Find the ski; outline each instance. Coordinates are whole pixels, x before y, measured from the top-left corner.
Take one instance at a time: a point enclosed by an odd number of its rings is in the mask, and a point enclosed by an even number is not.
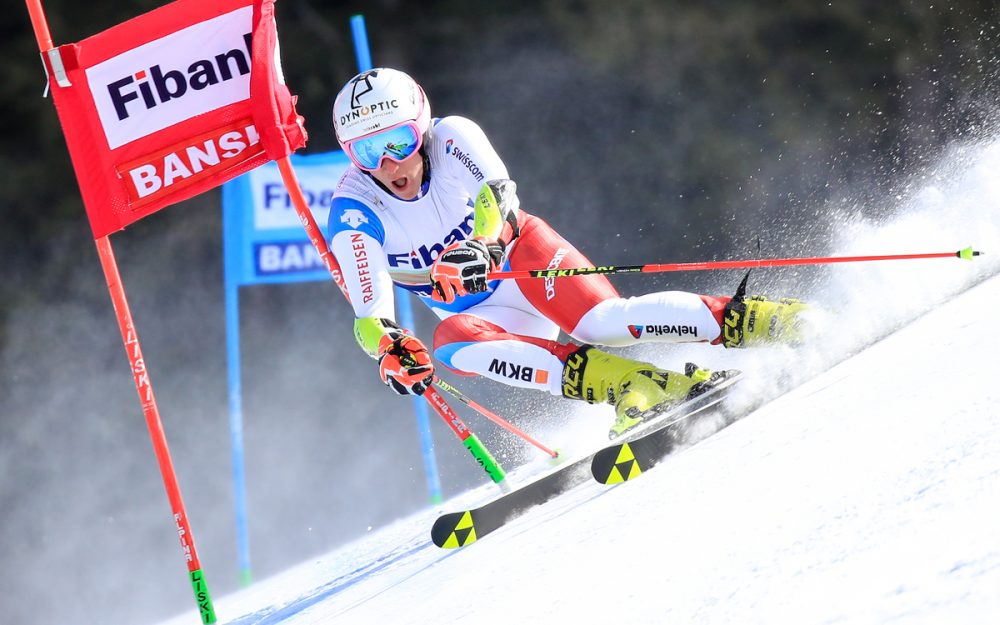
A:
[[[672,408],[628,433],[623,441],[582,457],[479,507],[443,514],[436,519],[431,530],[432,543],[441,548],[450,549],[468,546],[523,514],[530,508],[544,503],[590,479],[588,471],[601,483],[614,483],[632,479],[657,462],[671,450],[674,444],[673,433],[678,425],[700,415],[709,414],[715,409],[742,375],[734,375],[706,393]]]
[[[588,480],[587,472],[592,456],[587,455],[479,507],[445,514],[437,518],[431,530],[431,539],[436,546],[447,549],[465,547],[521,515],[530,508],[542,504]]]
[[[594,479],[603,484],[616,484],[633,479],[654,466],[672,451],[677,444],[684,429],[694,421],[714,413],[736,383],[741,379],[742,375],[738,374],[727,379],[719,385],[707,392],[668,410],[627,433],[622,441],[604,448],[595,453],[591,460],[591,472]]]

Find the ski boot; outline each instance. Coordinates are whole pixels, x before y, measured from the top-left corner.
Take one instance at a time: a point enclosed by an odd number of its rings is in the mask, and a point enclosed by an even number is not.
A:
[[[731,301],[726,305],[723,313],[722,334],[722,343],[726,348],[739,347],[749,347],[773,344],[800,344],[804,339],[804,324],[801,314],[811,307],[797,299],[783,298],[775,302],[760,296],[745,296],[748,272]]]
[[[652,364],[620,357],[599,350],[592,346],[584,345],[568,356],[564,365],[562,380],[562,391],[564,396],[593,403],[607,402],[615,407],[616,419],[609,433],[609,438],[616,438],[669,407],[704,392],[729,375],[727,371],[714,373],[691,364],[682,373],[659,369]]]
[[[672,406],[694,398],[708,391],[738,372],[734,370],[716,371],[701,368],[693,363],[686,363],[684,374],[655,369],[651,371],[643,370],[638,374],[652,380],[658,388],[661,383],[660,376],[666,376],[676,389],[672,400],[656,402],[656,396],[649,393],[648,383],[645,389],[638,385],[628,385],[624,388],[618,401],[615,405],[616,413],[616,420],[609,432],[609,438],[613,439],[621,436],[641,423],[658,415]]]

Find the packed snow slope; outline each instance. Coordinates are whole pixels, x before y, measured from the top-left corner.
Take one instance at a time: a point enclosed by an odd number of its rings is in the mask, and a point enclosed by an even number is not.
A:
[[[216,602],[220,622],[309,624],[434,623],[634,623],[765,624],[878,623],[932,624],[996,622],[1000,609],[1000,392],[997,382],[1000,228],[995,177],[996,149],[990,146],[953,177],[958,189],[924,186],[902,212],[880,224],[844,223],[842,255],[956,249],[972,243],[993,254],[973,261],[945,260],[845,267],[829,272],[812,293],[830,314],[818,319],[813,342],[804,348],[734,351],[691,346],[670,351],[671,361],[695,356],[710,366],[740,366],[748,376],[731,400],[752,407],[734,424],[683,449],[635,481],[609,488],[590,482],[530,512],[462,551],[440,551],[428,539],[435,514],[494,496],[495,487],[488,484],[432,510],[407,518],[320,558]],[[596,443],[592,429],[571,442],[582,448]],[[173,622],[198,623],[193,611]]]

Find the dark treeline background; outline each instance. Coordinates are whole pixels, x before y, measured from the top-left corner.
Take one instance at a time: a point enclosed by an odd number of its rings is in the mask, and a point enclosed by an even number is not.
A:
[[[479,121],[508,165],[527,210],[542,215],[596,261],[617,264],[718,259],[755,253],[759,242],[763,255],[824,254],[840,214],[879,218],[886,197],[904,194],[948,144],[990,136],[996,111],[997,5],[992,1],[911,2],[898,0],[762,1],[540,0],[507,3],[281,0],[277,7],[285,74],[311,135],[306,153],[336,149],[329,121],[331,99],[356,69],[347,19],[359,11],[366,16],[374,62],[406,70],[425,86],[436,115],[461,114]],[[41,98],[45,81],[25,7],[0,14],[4,63],[0,142],[0,250],[0,543],[4,560],[0,622],[147,623],[192,607],[185,570],[52,100]],[[351,338],[351,312],[331,283],[243,289],[244,402],[252,554],[256,578],[273,573],[427,505],[423,472],[410,405],[387,392]],[[150,370],[208,580],[216,596],[238,587],[230,478],[219,194],[214,192],[163,211],[112,237]],[[49,0],[45,4],[56,43],[79,40],[162,3]],[[563,403],[473,380],[461,385],[529,428],[532,413],[562,418]],[[446,495],[480,482],[484,477],[438,424],[434,426]],[[624,294],[658,289],[727,290],[736,285],[735,275],[680,275],[617,281]],[[491,434],[483,437],[516,460],[517,453]],[[420,314],[421,335],[429,337],[430,317]]]

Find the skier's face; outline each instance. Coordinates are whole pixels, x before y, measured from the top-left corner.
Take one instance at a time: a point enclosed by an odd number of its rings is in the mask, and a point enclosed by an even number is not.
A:
[[[423,178],[423,160],[418,150],[400,163],[388,158],[384,158],[379,168],[371,172],[372,176],[401,199],[406,200],[414,199],[417,195]]]

